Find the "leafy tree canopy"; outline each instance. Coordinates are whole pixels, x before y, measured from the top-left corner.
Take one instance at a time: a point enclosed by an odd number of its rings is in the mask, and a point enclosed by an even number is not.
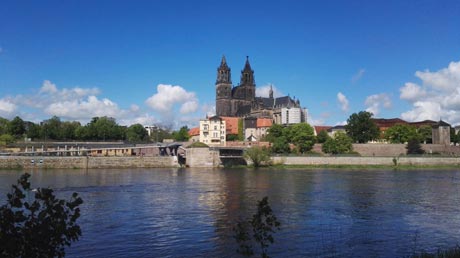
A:
[[[65,257],[65,246],[70,246],[72,242],[76,242],[81,234],[80,226],[76,223],[81,213],[79,207],[83,202],[77,193],[73,193],[70,201],[68,201],[56,198],[51,188],[38,188],[30,203],[31,187],[29,180],[30,175],[26,173],[20,177],[17,185],[13,185],[12,193],[7,194],[7,203],[0,207],[0,257]]]
[[[140,124],[133,124],[135,125],[131,125],[127,130],[126,135],[126,139],[130,142],[142,142],[147,140],[148,138],[148,133],[146,129]]]
[[[252,161],[254,167],[258,167],[262,165],[268,165],[270,162],[270,155],[268,149],[264,147],[253,146],[253,147],[246,149],[244,156],[250,160]]]
[[[397,124],[387,129],[384,134],[384,137],[388,142],[393,143],[404,143],[408,142],[409,139],[416,138],[418,139],[422,137],[417,133],[417,131],[416,127],[410,125],[404,124]]]
[[[182,126],[179,131],[176,131],[172,133],[172,136],[175,141],[188,141],[189,137],[190,137],[188,133],[189,130],[187,126]]]
[[[323,130],[319,132],[317,136],[317,141],[318,143],[322,143],[326,142],[326,140],[330,138],[330,137],[327,131],[325,130]]]
[[[325,143],[322,146],[322,150],[324,153],[335,154],[341,154],[348,153],[353,150],[352,140],[346,133],[339,131],[335,133],[333,138],[331,138],[327,139]]]
[[[361,111],[358,113],[353,113],[347,120],[347,124],[345,127],[347,134],[352,138],[354,142],[362,143],[366,143],[372,140],[378,139],[380,132],[378,127],[372,119],[373,114],[369,112],[365,111]]]

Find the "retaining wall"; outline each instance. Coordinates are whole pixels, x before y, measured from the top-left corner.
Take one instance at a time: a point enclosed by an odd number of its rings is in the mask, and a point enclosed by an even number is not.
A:
[[[91,169],[100,168],[141,168],[174,167],[179,167],[176,156],[158,157],[76,157],[34,156],[27,157],[23,156],[4,156],[0,158],[0,168],[6,169],[7,168],[22,168],[26,169],[35,168],[87,168]]]
[[[394,157],[334,157],[330,157],[272,157],[272,161],[276,164],[295,165],[383,165],[390,166],[394,165]],[[397,163],[403,165],[451,165],[460,166],[460,158],[456,157],[395,157]]]

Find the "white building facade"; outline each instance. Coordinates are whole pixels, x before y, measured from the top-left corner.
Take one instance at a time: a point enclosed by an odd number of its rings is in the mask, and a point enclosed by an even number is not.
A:
[[[226,146],[226,124],[224,120],[217,116],[214,116],[206,119],[200,120],[200,130],[199,141],[206,144],[210,146]]]

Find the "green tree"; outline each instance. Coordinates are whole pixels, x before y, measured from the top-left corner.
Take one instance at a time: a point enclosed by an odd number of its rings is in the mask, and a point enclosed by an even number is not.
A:
[[[267,131],[267,135],[266,137],[267,141],[271,142],[271,143],[275,142],[276,139],[283,136],[283,131],[284,127],[281,125],[277,124],[273,124]]]
[[[79,207],[83,202],[77,193],[73,193],[70,201],[56,198],[51,188],[38,188],[33,198],[33,202],[28,202],[31,194],[31,189],[29,179],[30,175],[26,173],[20,177],[17,185],[13,185],[12,193],[7,194],[7,204],[0,207],[0,257],[65,257],[65,246],[69,246],[81,236],[81,230],[76,220],[80,217],[80,211]]]
[[[255,253],[254,245],[257,245],[261,257],[268,258],[268,247],[274,243],[274,238],[273,233],[280,229],[281,224],[273,213],[273,211],[268,202],[268,197],[264,197],[261,201],[258,201],[257,208],[257,212],[253,215],[251,219],[241,220],[237,221],[236,225],[233,229],[235,236],[234,236],[239,247],[237,250],[238,253],[248,257],[254,255]]]
[[[0,117],[0,135],[5,134],[9,133],[8,132],[8,126],[9,120],[2,117]]]
[[[253,147],[246,149],[245,154],[244,152],[244,157],[252,161],[254,167],[258,167],[262,165],[269,165],[271,160],[270,159],[270,155],[268,149],[264,147],[253,146]]]
[[[128,142],[144,142],[148,140],[148,133],[146,129],[140,124],[135,124],[128,127],[126,134],[126,138]]]
[[[291,136],[291,142],[295,145],[298,152],[300,153],[304,153],[310,151],[313,147],[316,141],[316,140],[313,127],[306,123],[300,123],[290,126],[289,132]]]
[[[384,134],[384,137],[388,142],[393,143],[404,143],[408,142],[409,139],[416,138],[421,138],[421,137],[417,132],[417,131],[416,127],[410,125],[404,124],[397,124],[387,129]]]
[[[352,140],[346,133],[339,131],[334,134],[334,137],[327,139],[325,143],[322,146],[322,150],[324,153],[335,154],[342,154],[351,152],[353,149]]]
[[[2,134],[4,135],[0,135],[0,146],[5,146],[7,145],[15,142],[15,138],[11,135],[7,134]]]
[[[429,125],[424,125],[420,127],[419,127],[417,131],[421,138],[421,141],[424,143],[431,144],[432,142],[432,127]]]
[[[78,128],[82,127],[80,123],[75,121],[65,121],[67,122],[62,122],[61,127],[61,139],[64,140],[74,140],[78,137],[76,137],[76,132]]]
[[[87,131],[89,139],[94,140],[100,140],[104,141],[109,140],[124,140],[125,131],[122,127],[117,124],[115,119],[110,117],[105,116],[103,117],[96,117],[92,118],[91,122],[87,126],[89,131]]]
[[[25,125],[24,121],[18,116],[17,116],[10,121],[9,122],[7,126],[8,130],[8,134],[9,134],[17,138],[22,137],[25,133],[26,132]]]
[[[319,132],[317,136],[317,142],[320,143],[324,143],[330,138],[331,138],[326,130],[323,130]]]
[[[271,143],[271,145],[270,149],[272,153],[277,153],[279,154],[288,153],[290,152],[290,148],[289,144],[284,136],[281,136],[274,139],[274,142]]]
[[[26,130],[26,135],[27,137],[32,139],[36,139],[40,138],[40,126],[32,122],[25,122]]]
[[[172,133],[172,136],[175,141],[188,141],[189,137],[188,131],[189,131],[188,127],[186,126],[184,126],[179,129],[181,130]]]
[[[412,138],[410,139],[409,139],[406,147],[408,156],[409,155],[412,154],[424,154],[425,152],[421,147],[421,146],[420,142],[418,138]]]
[[[61,121],[59,117],[55,116],[53,116],[53,117],[49,119],[42,122],[40,135],[42,139],[49,140],[60,140],[61,138]]]
[[[379,129],[375,122],[371,119],[373,115],[372,113],[366,111],[362,111],[358,113],[353,113],[347,120],[347,124],[345,127],[347,134],[352,138],[354,142],[361,143],[366,143],[372,140],[377,140],[380,134]]]

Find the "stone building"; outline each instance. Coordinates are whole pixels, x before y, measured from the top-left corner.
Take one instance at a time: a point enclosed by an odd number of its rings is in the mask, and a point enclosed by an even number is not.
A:
[[[437,144],[450,145],[450,131],[451,125],[441,120],[438,123],[432,126],[432,138],[433,144]]]
[[[273,90],[270,88],[269,97],[255,97],[256,87],[254,76],[254,72],[251,67],[247,56],[245,66],[241,72],[240,81],[237,86],[232,86],[231,74],[231,70],[226,61],[225,56],[223,56],[220,65],[217,69],[216,92],[216,116],[269,118],[278,124],[290,124],[303,122],[307,122],[307,113],[306,109],[301,107],[299,99],[293,99],[289,96],[285,96],[276,98],[273,95]]]

